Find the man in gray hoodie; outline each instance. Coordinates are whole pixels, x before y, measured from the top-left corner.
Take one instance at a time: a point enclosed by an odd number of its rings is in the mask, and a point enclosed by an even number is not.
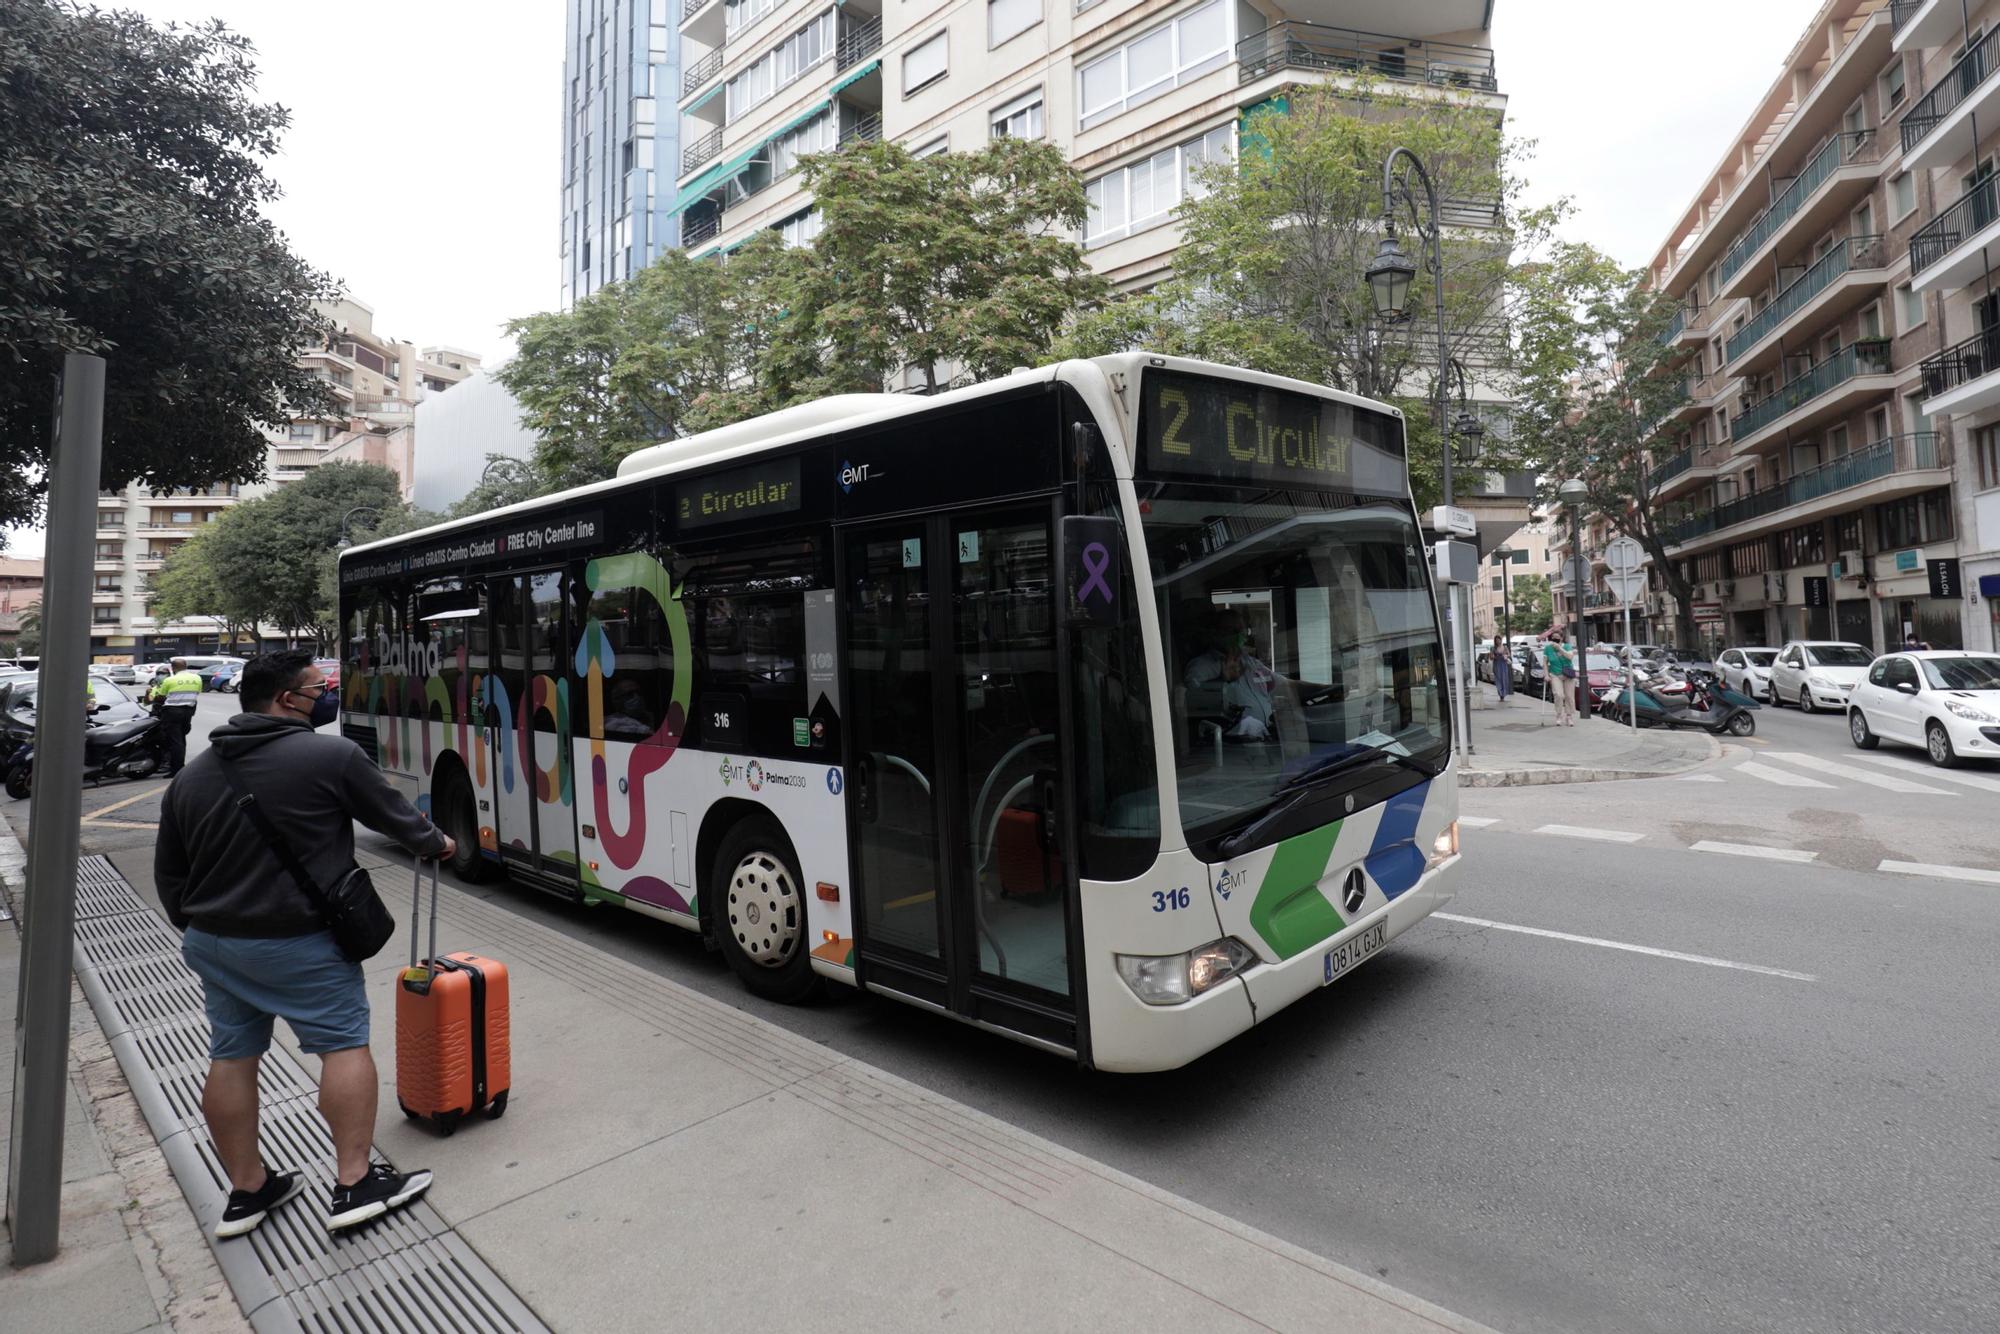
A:
[[[337,1163],[327,1226],[337,1232],[417,1199],[432,1181],[429,1171],[401,1173],[370,1161],[379,1081],[369,1047],[369,1008],[361,966],[342,956],[319,911],[242,809],[221,766],[229,764],[317,887],[328,890],[355,866],[353,824],[356,820],[422,856],[451,856],[454,843],[398,794],[359,746],[343,737],[314,731],[338,715],[338,697],[308,653],[287,651],[255,658],[241,671],[241,713],[210,733],[210,748],[177,775],[163,800],[155,864],[155,884],[169,921],[184,932],[183,958],[202,979],[212,1041],[202,1107],[232,1190],[216,1235],[244,1235],[304,1187],[297,1170],[266,1169],[258,1147],[258,1066],[277,1016],[285,1017],[305,1052],[322,1057],[319,1105],[332,1133]]]

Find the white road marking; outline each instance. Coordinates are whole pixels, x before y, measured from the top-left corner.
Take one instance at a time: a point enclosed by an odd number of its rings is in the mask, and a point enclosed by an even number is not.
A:
[[[1710,783],[1720,783],[1725,781],[1720,775],[1710,774],[1691,774],[1676,777],[1675,781]]]
[[[2000,871],[1891,860],[1883,860],[1878,869],[1883,872],[1959,880],[1984,884],[2000,885]]]
[[[1692,850],[1750,857],[1797,863],[1810,862],[1816,859],[1816,852],[1804,850],[1706,840],[1702,840],[1690,845]]]
[[[1859,754],[1853,758],[1875,764],[1922,772],[1930,780],[1950,782],[1989,791],[2000,792],[2000,779],[1954,770],[1947,770],[1935,767],[1920,769],[1911,761],[1890,756]]]
[[[1844,764],[1818,756],[1794,752],[1770,752],[1768,758],[1782,760],[1800,767],[1837,775],[1895,792],[1939,796],[1957,796],[1954,792]]]
[[[1437,919],[1564,941],[1591,945],[1667,959],[1809,982],[1817,981],[1816,975],[1663,949],[1443,912],[1431,914]]]
[[[1799,787],[1831,789],[1834,785],[1801,775],[1796,774],[1754,761],[1746,761],[1736,766],[1736,771],[1777,785]]]
[[[1459,823],[1469,828],[1486,828],[1499,823],[1499,819],[1495,817],[1478,817],[1461,815],[1458,819]]]
[[[1636,843],[1645,837],[1643,833],[1556,824],[1547,824],[1537,828],[1534,832],[1583,839],[1624,843]]]

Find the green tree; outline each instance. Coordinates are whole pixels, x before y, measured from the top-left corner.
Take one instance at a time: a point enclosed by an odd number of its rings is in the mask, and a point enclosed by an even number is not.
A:
[[[0,32],[0,333],[0,522],[18,525],[36,514],[50,443],[53,380],[67,351],[95,352],[108,358],[102,484],[114,488],[135,477],[157,490],[261,477],[267,448],[260,429],[332,405],[325,388],[298,365],[297,352],[320,342],[328,325],[312,303],[338,295],[335,283],[297,258],[260,210],[280,192],[263,169],[289,119],[284,109],[252,99],[256,73],[248,41],[215,23],[157,26],[130,12],[93,10],[67,0],[7,0]]]
[[[1549,579],[1547,575],[1525,574],[1511,579],[1507,590],[1509,597],[1507,613],[1497,619],[1504,621],[1503,631],[1507,633],[1529,632],[1538,633],[1548,628],[1553,617],[1553,605]]]
[[[17,656],[33,656],[39,654],[41,647],[41,613],[38,605],[26,609],[19,615],[15,639],[10,651]]]
[[[1267,370],[1398,404],[1409,421],[1413,489],[1422,505],[1437,497],[1442,448],[1432,408],[1438,377],[1436,283],[1443,282],[1446,337],[1452,354],[1492,398],[1511,399],[1515,372],[1512,327],[1532,286],[1558,291],[1570,276],[1543,255],[1567,206],[1525,207],[1523,171],[1531,146],[1504,135],[1490,109],[1370,87],[1353,90],[1303,86],[1245,116],[1239,162],[1202,168],[1197,191],[1178,210],[1183,236],[1173,279],[1148,293],[1103,305],[1077,321],[1058,350],[1067,356],[1143,348]],[[1377,318],[1364,276],[1382,235],[1382,163],[1398,145],[1414,150],[1431,172],[1447,227],[1440,275],[1421,263],[1409,297],[1409,319],[1386,326]],[[1530,462],[1489,439],[1488,470]],[[1401,207],[1397,223],[1405,251],[1419,258],[1420,246]]]
[[[355,546],[407,533],[436,524],[450,517],[399,503],[395,508],[385,508],[375,517],[364,522],[359,516],[348,526],[348,544]],[[326,628],[320,639],[322,647],[328,647],[339,640],[339,594],[338,561],[341,547],[337,545],[320,555],[315,593],[316,603],[315,624]]]
[[[480,481],[463,497],[449,508],[441,518],[454,519],[474,516],[537,497],[551,489],[532,461],[489,453]]]
[[[779,325],[766,357],[772,383],[790,400],[833,392],[883,389],[904,367],[919,370],[929,391],[943,388],[948,374],[980,380],[1043,361],[1063,324],[1106,291],[1073,238],[1089,211],[1082,179],[1055,145],[1003,137],[974,152],[915,157],[897,143],[875,142],[805,159],[801,167],[824,225],[795,272],[784,275],[790,315]]]
[[[255,644],[259,619],[264,609],[253,600],[253,582],[236,578],[217,554],[228,545],[223,535],[243,510],[241,506],[226,510],[169,554],[161,569],[147,576],[147,598],[155,616],[164,621],[178,621],[196,617],[215,617],[223,622],[224,637],[232,648],[244,638]]]
[[[245,604],[256,608],[256,621],[272,624],[291,635],[313,636],[323,649],[337,634],[337,620],[323,595],[323,572],[327,558],[345,534],[352,541],[359,526],[348,517],[357,509],[373,510],[376,524],[405,510],[395,473],[376,464],[324,463],[271,495],[234,507],[214,528],[212,558]]]
[[[1688,397],[1688,354],[1662,341],[1676,303],[1646,286],[1642,270],[1626,270],[1590,251],[1575,267],[1591,276],[1565,303],[1551,303],[1531,325],[1532,337],[1524,341],[1530,362],[1515,414],[1516,429],[1531,435],[1544,462],[1544,500],[1555,501],[1555,488],[1572,477],[1586,484],[1585,510],[1601,513],[1614,530],[1639,542],[1650,556],[1652,577],[1675,597],[1681,644],[1695,644],[1691,584],[1679,562],[1667,558],[1672,531],[1689,512],[1686,502],[1659,503],[1654,497],[1654,468],[1663,461],[1653,429]]]

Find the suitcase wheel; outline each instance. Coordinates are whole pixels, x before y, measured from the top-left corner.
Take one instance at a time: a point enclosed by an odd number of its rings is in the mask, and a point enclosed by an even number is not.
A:
[[[462,1110],[454,1110],[446,1113],[441,1113],[434,1118],[434,1122],[443,1137],[452,1137],[465,1114]]]
[[[398,1103],[399,1108],[405,1117],[413,1120],[420,1119],[420,1114],[412,1109],[399,1098]]]
[[[484,1113],[489,1120],[496,1120],[504,1115],[508,1102],[509,1090],[502,1090],[493,1100]]]

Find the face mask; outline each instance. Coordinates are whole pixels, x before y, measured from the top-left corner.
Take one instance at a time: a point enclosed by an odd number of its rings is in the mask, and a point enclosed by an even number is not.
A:
[[[307,719],[309,727],[316,729],[334,721],[339,715],[339,699],[337,691],[329,688],[323,690],[314,700]]]

